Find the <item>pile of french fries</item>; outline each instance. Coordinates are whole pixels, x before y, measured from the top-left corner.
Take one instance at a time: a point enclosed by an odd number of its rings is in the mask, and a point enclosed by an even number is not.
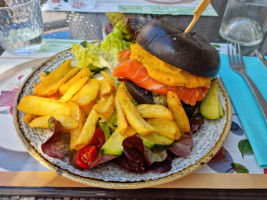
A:
[[[114,110],[115,102],[114,93],[116,92],[116,88],[111,77],[104,71],[100,72],[103,74],[104,78],[100,81],[96,79],[90,78],[91,72],[89,68],[85,67],[81,69],[76,67],[71,67],[71,60],[66,60],[62,65],[48,75],[45,73],[40,73],[40,83],[36,83],[33,95],[23,97],[18,106],[18,110],[26,113],[24,116],[24,121],[32,128],[48,128],[48,119],[52,116],[54,116],[56,120],[60,121],[63,127],[69,130],[71,135],[70,149],[79,149],[89,143],[94,133],[98,121],[100,117],[105,119],[111,116]]]
[[[137,106],[133,104],[131,96],[126,89],[124,83],[119,86],[115,99],[115,105],[117,117],[117,128],[119,132],[124,135],[129,136],[133,135],[137,133],[144,136],[156,132],[160,134],[175,140],[178,140],[181,136],[186,137],[185,133],[190,133],[190,126],[188,118],[176,93],[172,92],[168,92],[167,98],[168,108],[162,105],[152,104],[141,104]]]
[[[141,135],[148,135],[155,132],[176,140],[186,133],[190,132],[190,126],[189,121],[181,104],[176,94],[172,92],[168,93],[167,98],[168,108],[162,105],[142,104],[135,106],[130,95],[126,89],[123,82],[116,90],[113,80],[105,71],[101,71],[104,77],[101,81],[90,77],[92,73],[88,67],[81,68],[71,67],[71,60],[66,60],[63,64],[54,71],[48,74],[44,73],[40,73],[40,83],[36,83],[33,94],[23,97],[18,106],[18,110],[25,113],[24,120],[31,128],[48,128],[48,119],[52,116],[61,123],[64,128],[69,130],[71,136],[70,149],[80,149],[88,144],[92,138],[98,122],[100,118],[107,119],[115,112],[117,117],[117,129],[119,133],[125,136],[130,136],[137,133]]]

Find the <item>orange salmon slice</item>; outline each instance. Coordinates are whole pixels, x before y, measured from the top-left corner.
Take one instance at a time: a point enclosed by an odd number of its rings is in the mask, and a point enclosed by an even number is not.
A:
[[[159,94],[167,95],[168,91],[172,91],[176,93],[181,101],[182,101],[187,104],[191,105],[195,105],[197,101],[199,101],[203,100],[207,92],[209,87],[188,88],[177,86],[169,86],[161,83],[154,79],[149,76],[147,71],[143,64],[140,62],[134,59],[129,59],[129,55],[130,55],[128,50],[127,52],[127,56],[120,60],[123,61],[114,69],[113,74],[114,77],[123,77],[128,79],[132,81],[137,85],[150,91],[155,92]],[[124,59],[127,57],[128,59]]]

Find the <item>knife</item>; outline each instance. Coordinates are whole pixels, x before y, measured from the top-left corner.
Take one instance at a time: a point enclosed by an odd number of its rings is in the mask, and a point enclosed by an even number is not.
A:
[[[256,49],[255,52],[257,56],[261,61],[266,68],[267,68],[267,61],[260,52]]]

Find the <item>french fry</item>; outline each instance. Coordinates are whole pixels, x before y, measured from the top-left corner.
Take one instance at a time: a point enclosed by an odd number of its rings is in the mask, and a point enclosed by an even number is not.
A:
[[[114,110],[115,103],[115,99],[113,95],[111,93],[111,95],[106,97],[102,97],[100,101],[94,106],[94,109],[98,114],[101,118],[105,119],[109,118],[112,114]]]
[[[116,94],[115,99],[115,105],[117,120],[117,130],[122,134],[124,134],[127,129],[129,126],[126,119],[125,114],[123,112],[122,108],[118,99],[118,97]]]
[[[60,94],[62,94],[62,95],[75,83],[82,78],[86,77],[90,77],[91,73],[90,69],[87,67],[82,68],[74,77],[73,77],[65,83],[60,86],[59,89]]]
[[[24,122],[26,123],[30,123],[31,121],[37,117],[39,116],[37,116],[32,114],[26,113],[23,118],[24,118]]]
[[[80,135],[82,129],[82,125],[81,127],[79,123],[78,127],[79,128],[77,128],[70,130],[70,150],[76,149],[76,143]]]
[[[67,60],[59,67],[48,75],[41,83],[36,86],[34,90],[34,94],[38,96],[43,96],[47,97],[53,95],[58,89],[61,85],[77,73],[79,69],[77,68],[72,68],[70,64],[71,64],[71,60]]]
[[[167,100],[168,106],[174,117],[175,122],[176,122],[182,134],[191,132],[190,131],[190,125],[189,120],[178,97],[177,94],[171,91],[169,91],[167,95]]]
[[[132,102],[125,89],[124,84],[123,82],[119,87],[117,91],[117,94],[119,101],[124,113],[125,113],[127,120],[129,123],[136,131],[138,133],[141,135],[148,135],[153,133],[154,131],[155,133],[155,129],[144,120],[140,114],[137,109]]]
[[[167,119],[172,120],[173,118],[172,114],[169,109],[162,105],[152,104],[139,104],[137,107],[138,112],[140,113],[143,118],[155,118],[155,117]]]
[[[95,112],[94,108],[93,108],[86,120],[86,121],[84,125],[77,141],[75,145],[75,149],[79,150],[80,149],[88,144],[91,140],[94,134],[96,127],[97,121],[98,123],[99,115]]]
[[[48,75],[44,72],[40,72],[39,76],[41,83],[47,76]]]
[[[69,102],[70,108],[70,117],[74,119],[78,122],[78,127],[74,129],[70,130],[70,137],[71,135],[70,142],[70,150],[75,149],[75,145],[79,137],[83,127],[85,121],[85,117],[84,113],[81,108],[80,108],[78,104]]]
[[[87,117],[90,113],[92,109],[96,102],[94,101],[96,100],[93,101],[86,105],[82,106],[79,107],[82,109],[82,110],[85,116]]]
[[[79,80],[70,87],[67,91],[59,100],[60,101],[65,103],[66,102],[70,100],[81,88],[85,85],[89,78],[90,77],[85,77]]]
[[[74,129],[78,127],[78,122],[70,117],[69,116],[59,115],[50,115],[48,116],[44,116],[38,117],[33,120],[29,123],[29,127],[34,128],[48,128],[48,119],[53,116],[54,116],[54,118],[60,122],[64,128],[69,129]]]
[[[48,97],[47,98],[55,100],[59,100],[59,98],[60,98],[58,93],[56,91],[56,93]]]
[[[70,117],[79,122],[84,123],[85,121],[85,115],[81,108],[80,108],[78,104],[71,102],[67,103],[69,104],[70,110]]]
[[[136,130],[134,129],[130,126],[128,126],[124,132],[125,133],[118,132],[121,134],[128,137],[131,136],[135,135],[136,134]]]
[[[104,76],[104,80],[103,78],[100,82],[100,96],[107,96],[116,92],[116,88],[112,79],[107,73],[108,72],[102,71],[101,72]]]
[[[156,132],[160,134],[175,140],[178,140],[181,136],[180,130],[179,129],[176,123],[172,120],[165,119],[161,118],[151,118],[146,121],[151,125],[151,126],[155,128]]]
[[[19,111],[31,114],[40,116],[51,115],[64,115],[69,116],[70,114],[70,109],[68,104],[66,103],[62,103],[52,99],[30,95],[28,96],[23,97],[18,106],[18,109]]]
[[[80,105],[82,106],[87,105],[91,102],[95,100],[97,98],[99,90],[99,81],[96,79],[90,79],[76,95],[75,94],[71,100],[71,101],[75,102]]]

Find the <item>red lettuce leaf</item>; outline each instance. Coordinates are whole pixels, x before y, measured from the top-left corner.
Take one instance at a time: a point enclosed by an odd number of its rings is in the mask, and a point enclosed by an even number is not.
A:
[[[147,166],[151,164],[149,161],[142,139],[138,136],[130,136],[130,137],[125,138],[122,144],[123,145],[124,153],[119,157],[113,160],[112,163],[118,167],[128,172],[132,172],[139,173],[145,172],[147,170]]]
[[[204,123],[204,119],[202,115],[198,114],[199,115],[196,115],[190,118],[190,131],[189,135],[191,135],[198,131],[202,126]]]
[[[149,171],[153,172],[160,173],[168,172],[171,168],[171,160],[173,159],[166,159],[168,155],[166,151],[166,150],[154,152],[144,146],[142,139],[138,136],[131,136],[126,138],[123,142],[124,152],[124,154],[117,158],[112,161],[112,165],[113,164],[122,169],[128,172],[142,173],[143,172]]]
[[[177,156],[184,157],[188,156],[190,154],[191,150],[193,147],[193,141],[191,137],[187,137],[189,138],[182,138],[178,141],[173,144],[172,145],[172,146],[167,149],[171,151],[171,152]]]
[[[156,151],[152,151],[151,149],[147,148],[146,147],[146,152],[148,156],[149,161],[152,165],[155,162],[161,162],[165,160],[168,156],[167,152],[166,150]]]
[[[172,168],[172,162],[173,158],[170,154],[164,161],[160,162],[156,162],[151,165],[148,169],[147,171],[157,173],[164,173],[169,172]]]
[[[104,163],[109,161],[117,157],[118,156],[103,154],[98,154],[97,156],[91,164],[90,163],[89,169],[93,168],[98,165],[102,163]]]
[[[140,173],[145,172],[147,167],[145,163],[146,162],[136,162],[132,160],[131,160],[124,154],[122,154],[122,155],[115,159],[111,161],[111,165],[112,164],[116,166],[125,171],[130,172]]]
[[[78,151],[74,149],[70,151],[69,154],[69,161],[70,165],[77,169],[81,170],[85,170],[79,166],[76,162],[75,159],[76,155],[78,152]]]
[[[52,128],[54,132],[52,136],[44,143],[41,146],[42,151],[49,156],[55,158],[62,159],[67,152],[69,152],[70,137],[70,133],[65,130],[64,129],[59,121],[58,121],[53,118],[52,117],[49,121],[49,123],[51,123],[49,126],[54,128]],[[51,125],[53,123],[54,124],[53,126]]]
[[[145,147],[142,140],[139,136],[134,135],[134,136],[127,137],[123,142],[122,144],[124,151],[125,154],[128,158],[129,159],[135,162],[142,162],[148,164],[146,165],[150,165],[149,159],[145,149]]]

